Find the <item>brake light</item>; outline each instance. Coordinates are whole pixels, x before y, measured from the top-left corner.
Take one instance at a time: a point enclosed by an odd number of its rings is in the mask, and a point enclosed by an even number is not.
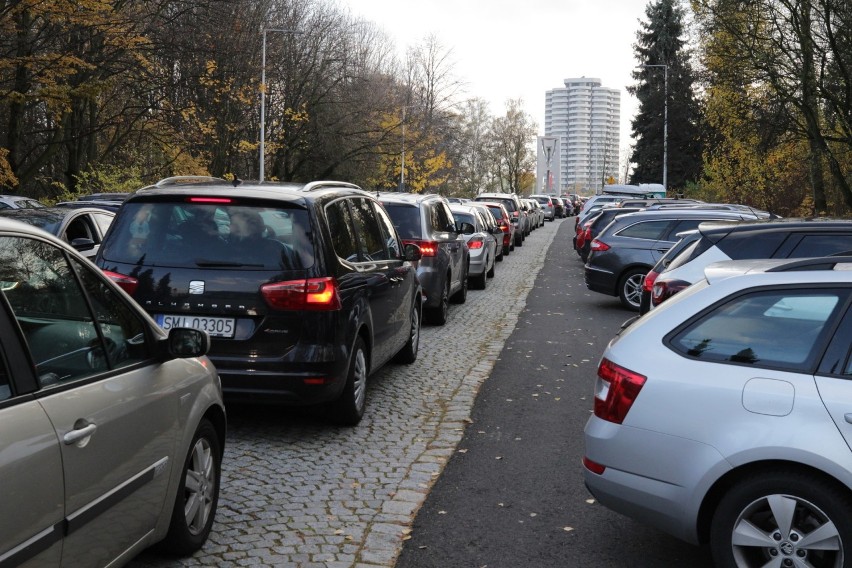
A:
[[[587,240],[591,241],[592,239],[591,228],[587,227],[583,233],[584,239]]]
[[[482,237],[477,237],[470,240],[467,244],[469,249],[473,250],[477,250],[483,248],[484,243]]]
[[[646,275],[643,281],[643,292],[651,292],[655,281],[660,274],[652,270],[651,269]]]
[[[605,243],[597,239],[593,239],[590,246],[590,251],[601,252],[606,251],[610,249],[611,247]]]
[[[515,218],[519,218],[519,211],[513,211],[512,213],[512,217]]]
[[[600,475],[605,471],[606,467],[603,465],[593,461],[586,457],[583,457],[582,462],[583,466],[587,469],[593,473]]]
[[[185,200],[188,202],[194,203],[215,204],[229,204],[233,202],[233,200],[229,198],[200,197],[190,197]]]
[[[604,357],[601,362],[598,369],[598,377],[595,387],[594,414],[601,419],[618,424],[622,423],[646,381],[646,377],[615,364]]]
[[[261,292],[268,305],[273,309],[286,310],[297,310],[330,311],[338,310],[342,307],[337,284],[335,279],[330,277],[296,280],[271,283],[261,286]]]
[[[107,270],[103,270],[103,273],[112,280],[127,293],[132,296],[135,292],[138,285],[138,280],[135,278]]]
[[[653,306],[657,306],[681,291],[688,287],[690,283],[680,280],[666,280],[665,279],[654,282],[651,291],[651,302]]]
[[[437,256],[438,250],[438,243],[433,241],[403,240],[404,244],[413,244],[418,246],[421,250],[421,257],[433,257]]]

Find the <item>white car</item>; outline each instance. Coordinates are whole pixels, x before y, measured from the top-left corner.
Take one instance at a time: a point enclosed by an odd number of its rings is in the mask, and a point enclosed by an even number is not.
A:
[[[709,544],[716,566],[745,568],[769,566],[846,567],[852,555],[852,416],[852,257],[832,257],[815,259],[730,261],[708,265],[704,278],[623,330],[607,347],[600,363],[595,389],[594,412],[585,426],[584,478],[587,486],[600,504],[651,525],[693,544]]]
[[[451,204],[450,209],[455,219],[458,230],[466,241],[469,252],[468,279],[474,288],[486,289],[488,278],[494,277],[498,246],[498,238],[500,238],[500,248],[502,253],[502,231],[494,225],[488,223],[485,215],[490,215],[479,207]]]

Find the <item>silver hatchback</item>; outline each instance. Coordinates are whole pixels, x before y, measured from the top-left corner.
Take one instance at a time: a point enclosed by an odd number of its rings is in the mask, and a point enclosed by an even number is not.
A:
[[[609,343],[599,366],[592,416],[585,427],[584,474],[586,485],[601,504],[691,542],[709,544],[717,567],[795,566],[820,568],[848,566],[852,556],[852,356],[852,258],[835,257],[794,261],[762,260],[727,262],[709,265],[705,278],[640,318]]]
[[[205,355],[210,343],[206,332],[179,327],[166,335],[127,294],[69,246],[41,230],[15,221],[0,220],[0,491],[0,566],[100,566],[124,564],[141,550],[159,541],[164,551],[186,556],[201,547],[210,533],[217,505],[226,420],[217,373]]]

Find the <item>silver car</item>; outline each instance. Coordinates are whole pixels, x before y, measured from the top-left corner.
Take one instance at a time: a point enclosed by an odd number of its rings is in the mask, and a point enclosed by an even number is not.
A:
[[[492,229],[493,223],[489,225],[484,215],[491,217],[489,213],[483,211],[478,207],[452,204],[450,208],[456,221],[457,229],[466,241],[469,252],[469,262],[468,277],[471,284],[474,288],[485,290],[487,283],[487,279],[495,276],[495,268],[497,253],[497,230],[501,239],[500,246],[502,251],[502,230]]]
[[[637,320],[609,344],[600,363],[594,393],[594,411],[585,428],[584,476],[587,487],[601,504],[695,544],[709,544],[716,566],[748,568],[761,566],[848,567],[852,552],[852,361],[849,349],[852,333],[852,257],[833,257],[816,259],[731,261],[709,265],[703,279]]]
[[[159,541],[164,551],[186,556],[201,547],[210,533],[217,505],[226,420],[217,373],[205,355],[210,343],[206,332],[182,328],[164,333],[128,295],[68,245],[38,229],[15,221],[0,219],[0,434],[0,566],[116,566],[126,563],[141,550]]]

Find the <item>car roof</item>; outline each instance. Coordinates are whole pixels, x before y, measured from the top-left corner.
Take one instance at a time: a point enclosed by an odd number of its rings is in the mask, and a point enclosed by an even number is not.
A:
[[[769,231],[830,231],[840,229],[852,229],[852,219],[847,219],[823,217],[814,217],[810,218],[782,218],[768,219],[764,218],[751,220],[751,219],[721,223],[717,221],[710,223],[703,223],[699,225],[699,232],[711,238],[715,236],[722,237],[732,232]]]
[[[444,200],[444,198],[437,194],[427,193],[429,194],[400,193],[396,192],[377,192],[377,198],[383,202],[406,203],[413,205],[416,205],[424,201],[437,199]]]
[[[806,282],[812,280],[820,280],[848,282],[852,282],[852,257],[846,256],[835,257],[820,257],[789,259],[754,259],[725,261],[712,263],[705,267],[704,272],[708,283],[712,284],[728,278],[753,274],[784,273],[784,279],[793,282]]]
[[[739,211],[719,210],[711,209],[707,210],[695,209],[664,209],[660,210],[643,210],[631,213],[627,213],[617,216],[614,222],[619,222],[623,223],[640,221],[648,219],[686,219],[694,217],[699,217],[712,216],[716,218],[726,219],[727,218],[734,220],[743,218],[742,216],[748,216],[753,214],[746,211]]]

